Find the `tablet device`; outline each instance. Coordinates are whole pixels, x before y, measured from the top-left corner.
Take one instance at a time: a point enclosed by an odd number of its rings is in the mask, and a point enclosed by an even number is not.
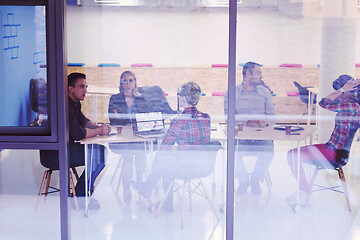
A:
[[[294,132],[304,130],[304,129],[303,127],[295,126],[291,126],[291,132]],[[275,130],[280,130],[285,131],[285,125],[277,125],[275,126],[274,127]]]

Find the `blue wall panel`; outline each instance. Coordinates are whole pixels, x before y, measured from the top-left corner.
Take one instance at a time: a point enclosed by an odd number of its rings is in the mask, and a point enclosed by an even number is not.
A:
[[[44,26],[41,22],[43,18],[41,9],[39,7],[29,6],[24,7],[20,6],[9,7],[7,6],[0,6],[0,25],[2,28],[2,40],[0,46],[0,126],[26,126],[34,120],[35,114],[32,110],[30,105],[29,84],[32,78],[46,77],[46,72],[40,70],[39,64],[46,64],[45,59],[45,47],[46,49]]]

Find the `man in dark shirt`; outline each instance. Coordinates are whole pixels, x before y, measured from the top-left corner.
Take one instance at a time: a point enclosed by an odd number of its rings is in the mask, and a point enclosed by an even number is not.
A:
[[[86,75],[81,73],[71,73],[68,77],[68,91],[69,131],[70,161],[70,165],[83,166],[85,165],[84,146],[79,143],[75,142],[82,139],[102,135],[109,134],[111,130],[110,126],[106,124],[103,124],[99,126],[85,117],[81,111],[81,105],[80,101],[84,100],[87,90]],[[92,192],[92,185],[98,175],[104,166],[102,159],[104,158],[104,147],[95,144],[92,151],[93,157],[93,169],[91,169],[93,178],[91,182],[90,188]],[[85,196],[85,173],[83,173],[76,185],[75,189],[77,196]]]

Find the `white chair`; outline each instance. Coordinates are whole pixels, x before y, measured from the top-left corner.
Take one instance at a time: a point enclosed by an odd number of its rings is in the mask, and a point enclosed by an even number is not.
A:
[[[182,200],[181,228],[185,227],[184,226],[184,219],[185,203],[188,198],[190,211],[192,211],[192,195],[195,193],[200,195],[207,199],[212,210],[214,214],[218,221],[220,220],[219,216],[210,195],[209,195],[205,185],[202,180],[202,179],[207,177],[213,174],[218,151],[222,148],[220,141],[213,141],[206,145],[201,145],[200,150],[194,151],[190,149],[188,157],[192,159],[191,166],[189,166],[185,169],[174,169],[172,175],[174,178],[169,186],[166,190],[164,195],[154,215],[155,218],[158,217],[160,211],[165,201],[173,187],[175,185],[174,191],[178,191],[181,196]],[[179,180],[182,181],[182,184],[176,184],[174,183]],[[178,190],[182,189],[182,193]],[[186,197],[186,192],[188,196]]]

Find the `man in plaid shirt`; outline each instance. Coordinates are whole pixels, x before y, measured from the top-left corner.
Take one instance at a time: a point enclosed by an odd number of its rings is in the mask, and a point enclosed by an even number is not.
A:
[[[300,161],[322,166],[326,168],[342,167],[347,163],[351,142],[354,134],[360,126],[360,105],[359,101],[355,96],[360,80],[347,75],[342,75],[333,82],[333,87],[336,91],[323,98],[319,103],[320,106],[331,111],[337,112],[335,119],[335,126],[330,138],[329,141],[323,144],[318,144],[300,147]],[[300,205],[305,204],[306,195],[310,190],[302,164],[300,166]],[[298,171],[293,167],[297,165],[297,159],[294,160],[293,156],[297,156],[297,149],[293,149],[289,151],[287,156],[290,167],[294,174]],[[295,201],[295,193],[293,196],[288,198],[289,201]]]
[[[200,87],[194,82],[183,84],[178,95],[179,101],[179,105],[184,108],[183,112],[172,120],[168,131],[160,147],[160,151],[157,153],[152,166],[152,172],[144,184],[137,186],[138,192],[146,198],[150,196],[152,190],[160,179],[161,177],[163,181],[163,188],[167,189],[172,180],[172,176],[171,172],[185,170],[194,159],[194,155],[196,151],[188,151],[191,150],[195,150],[197,146],[210,142],[210,118],[208,114],[198,111],[196,107],[200,99],[201,93]],[[173,197],[173,191],[170,192],[162,208],[168,211],[173,211],[173,205],[172,201]],[[176,151],[171,151],[176,142],[178,144]]]

